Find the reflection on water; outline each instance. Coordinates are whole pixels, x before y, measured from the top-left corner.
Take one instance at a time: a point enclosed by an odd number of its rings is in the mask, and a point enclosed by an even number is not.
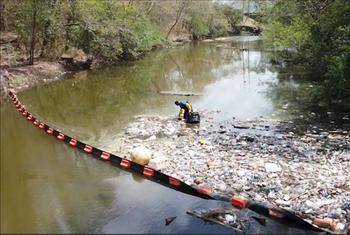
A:
[[[267,69],[266,65],[259,63],[263,60],[261,52],[253,51],[254,52],[244,51],[228,63],[213,69],[212,72],[215,78],[215,82],[205,87],[204,97],[198,101],[197,106],[202,109],[221,110],[220,119],[225,118],[236,117],[241,119],[248,118],[258,117],[262,115],[268,115],[272,113],[273,107],[271,100],[267,97],[263,91],[272,83],[276,82],[276,74]]]
[[[84,233],[89,232],[120,233],[171,233],[232,233],[227,228],[206,224],[185,214],[186,210],[190,209],[220,206],[221,203],[199,199],[177,192],[117,169],[108,164],[97,161],[86,155],[56,141],[23,120],[14,108],[8,104],[2,104],[1,109],[1,233],[21,232],[34,233]],[[131,121],[133,116],[143,114],[176,115],[177,109],[173,103],[175,99],[186,99],[192,101],[195,109],[223,110],[219,119],[236,118],[251,118],[263,115],[270,115],[273,110],[273,103],[264,93],[270,83],[276,83],[276,73],[271,69],[265,54],[259,50],[259,41],[240,41],[226,43],[202,43],[164,50],[152,54],[139,61],[99,70],[82,72],[71,75],[65,80],[44,85],[19,94],[21,100],[33,114],[49,124],[70,135],[97,146],[106,146],[115,142],[114,136]],[[187,91],[204,94],[202,96],[188,97],[159,95],[158,91]],[[293,231],[277,224],[272,223],[261,231]],[[164,218],[178,216],[170,226],[165,227]],[[255,231],[253,225],[249,231]]]

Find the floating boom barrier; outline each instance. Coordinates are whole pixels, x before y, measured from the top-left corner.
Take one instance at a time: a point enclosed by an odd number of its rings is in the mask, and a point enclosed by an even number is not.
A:
[[[46,124],[35,117],[26,110],[24,106],[13,92],[9,91],[9,96],[12,101],[19,112],[25,118],[39,129],[58,140],[67,144],[72,147],[82,151],[102,161],[108,162],[126,171],[137,173],[145,178],[153,181],[178,191],[204,199],[208,199],[229,202],[235,207],[239,209],[247,208],[257,213],[278,221],[292,227],[318,232],[325,232],[325,231],[307,222],[290,211],[281,208],[269,206],[264,204],[243,198],[235,195],[231,197],[224,196],[217,194],[210,188],[202,186],[191,186],[176,178],[165,174],[159,171],[146,166],[144,166],[109,152],[100,149],[73,138]]]

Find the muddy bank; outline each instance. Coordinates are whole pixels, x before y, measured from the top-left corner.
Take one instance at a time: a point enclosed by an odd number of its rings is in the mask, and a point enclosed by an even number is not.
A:
[[[289,131],[293,122],[284,122],[273,120],[260,119],[245,121],[234,120],[221,123],[214,122],[212,116],[214,112],[202,112],[202,122],[200,126],[189,126],[182,122],[178,122],[175,118],[159,117],[139,117],[124,130],[118,137],[118,143],[112,146],[105,146],[112,151],[121,152],[127,157],[135,147],[142,145],[150,149],[153,154],[152,158],[164,157],[168,159],[161,170],[166,173],[181,179],[191,185],[205,185],[209,186],[219,193],[230,195],[234,194],[239,195],[262,202],[270,203],[296,212],[302,217],[311,221],[316,217],[336,219],[340,231],[350,219],[350,140],[348,128],[325,130],[312,125],[302,136]]]
[[[62,65],[57,62],[42,61],[38,61],[33,65],[23,66],[4,69],[0,69],[1,83],[1,96],[2,98],[6,97],[9,89],[15,92],[19,92],[24,90],[35,85],[57,80],[62,78],[65,73],[67,72]]]
[[[28,65],[28,55],[25,46],[19,42],[18,37],[15,33],[9,32],[1,32],[0,37],[0,51],[1,55],[0,60],[0,84],[1,98],[6,98],[9,89],[15,92],[19,92],[38,84],[56,80],[61,78],[66,72],[66,68],[55,59],[49,60],[50,59],[39,58],[40,51],[36,50],[36,57],[34,65]]]

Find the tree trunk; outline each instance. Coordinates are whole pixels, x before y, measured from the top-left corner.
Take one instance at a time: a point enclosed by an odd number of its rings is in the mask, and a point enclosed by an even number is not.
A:
[[[70,31],[71,18],[72,17],[68,16],[67,22],[65,26],[65,51],[67,51],[69,47],[68,45],[69,45],[70,38],[70,34],[69,29]]]
[[[0,3],[0,31],[6,31],[7,29],[7,22],[6,15],[5,11],[6,13],[6,8],[5,1],[1,0]]]
[[[168,39],[168,38],[171,32],[178,22],[178,20],[175,21],[175,22],[171,27],[168,32],[166,36],[167,41]]]
[[[29,65],[33,65],[34,63],[34,59],[35,43],[36,35],[35,37],[36,31],[36,22],[37,10],[36,1],[34,1],[32,6],[33,8],[32,28],[31,42],[30,46],[29,55]]]
[[[65,51],[67,51],[69,47],[68,44],[70,36],[69,35],[69,31],[68,27],[66,27],[65,34]]]
[[[175,27],[179,20],[181,16],[182,12],[184,9],[186,5],[186,2],[182,2],[180,7],[177,12],[175,21],[174,23],[169,30],[166,36],[167,41],[169,37],[169,36],[173,29]]]
[[[41,57],[45,56],[45,50],[48,45],[49,41],[49,35],[50,37],[48,30],[50,26],[50,22],[49,21],[47,22],[46,23],[44,27],[44,32],[43,39],[40,51],[40,53],[39,57]]]
[[[150,4],[150,6],[146,12],[146,15],[149,15],[154,5],[154,4],[153,0]]]
[[[47,48],[48,42],[47,36],[44,37],[44,38],[41,46],[39,58],[44,57],[46,55],[45,50],[46,46]]]

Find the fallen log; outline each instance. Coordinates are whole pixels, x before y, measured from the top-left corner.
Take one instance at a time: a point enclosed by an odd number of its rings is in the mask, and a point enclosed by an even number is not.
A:
[[[178,91],[180,92],[166,91],[160,91],[159,94],[166,95],[182,96],[200,96],[203,94],[197,93],[186,92]]]

